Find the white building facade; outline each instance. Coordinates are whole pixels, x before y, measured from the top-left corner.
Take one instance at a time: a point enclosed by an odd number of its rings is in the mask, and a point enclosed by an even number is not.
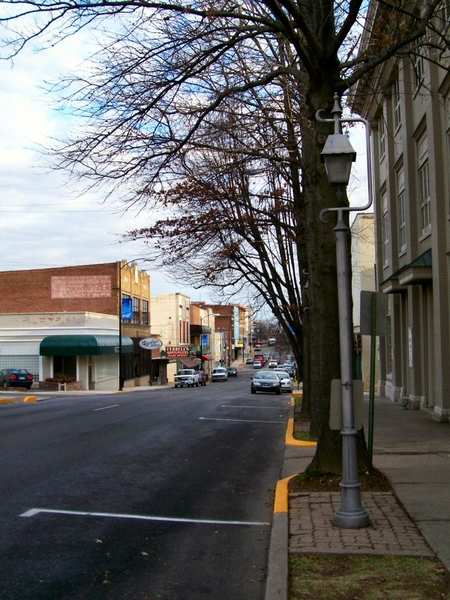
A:
[[[374,154],[377,270],[378,289],[388,296],[387,337],[380,339],[380,392],[394,400],[407,397],[410,408],[429,410],[435,420],[448,421],[450,416],[450,302],[449,298],[450,250],[450,71],[439,68],[433,59],[443,59],[428,49],[430,61],[415,54],[392,60],[379,67],[369,79],[359,83],[353,97],[353,107],[372,123]],[[371,2],[369,21],[376,21],[380,3]],[[362,45],[369,43],[371,37],[367,33]],[[440,23],[448,28],[448,18]]]

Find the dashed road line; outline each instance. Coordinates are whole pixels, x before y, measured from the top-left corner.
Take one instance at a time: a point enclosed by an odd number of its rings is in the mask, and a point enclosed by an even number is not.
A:
[[[95,409],[94,408],[94,412],[97,411],[105,410],[108,409],[120,406],[119,404],[114,404],[116,405],[112,405]]]
[[[255,406],[235,405],[221,405],[221,408],[234,408],[255,409],[259,409],[280,410],[284,410],[290,407],[286,406],[285,408],[277,406],[272,407],[266,406],[259,406],[253,405]]]
[[[199,417],[199,420],[220,421],[238,422],[241,423],[253,423],[274,424],[285,424],[284,421],[275,421],[261,420],[239,419],[216,418]]]
[[[18,516],[31,518],[41,513],[80,516],[85,516],[109,518],[116,518],[166,522],[187,523],[220,525],[255,526],[270,526],[269,522],[226,521],[222,520],[176,518],[159,516],[152,516],[125,514],[95,512],[91,512],[51,509],[33,508]]]

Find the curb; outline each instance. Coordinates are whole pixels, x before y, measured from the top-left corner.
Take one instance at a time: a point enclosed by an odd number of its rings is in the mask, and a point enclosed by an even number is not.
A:
[[[317,442],[299,440],[295,439],[293,435],[294,431],[294,416],[295,400],[295,396],[299,396],[294,391],[294,395],[291,399],[290,410],[287,430],[285,438],[285,444],[291,446],[304,447],[308,447],[317,446]]]
[[[288,500],[288,482],[297,475],[292,476],[278,481],[276,488],[273,521],[269,549],[267,582],[266,587],[265,600],[286,600],[288,596],[288,545],[289,523]]]
[[[273,520],[269,548],[267,582],[266,587],[265,600],[286,600],[288,596],[289,575],[288,560],[289,525],[289,493],[288,486],[291,479],[298,475],[294,475],[278,481],[276,486],[274,503]],[[287,429],[285,439],[285,446],[308,447],[316,446],[318,442],[313,442],[298,440],[293,437],[294,425],[295,397],[303,394],[300,392],[294,392],[291,399]]]

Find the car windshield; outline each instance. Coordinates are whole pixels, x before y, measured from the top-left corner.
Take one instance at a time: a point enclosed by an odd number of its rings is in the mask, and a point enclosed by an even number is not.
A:
[[[288,373],[287,372],[279,371],[275,371],[276,375],[281,378],[286,378],[290,379],[290,377]]]
[[[217,368],[212,372],[217,373],[222,373],[226,371],[226,369],[224,368]]]
[[[260,373],[253,378],[257,379],[261,379],[274,380],[278,379],[277,375],[275,373],[271,372],[265,372],[265,371]]]

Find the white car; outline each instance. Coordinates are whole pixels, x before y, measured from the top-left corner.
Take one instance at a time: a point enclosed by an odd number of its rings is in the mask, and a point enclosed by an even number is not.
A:
[[[287,371],[283,371],[278,369],[276,369],[272,372],[276,373],[279,378],[281,382],[281,389],[282,393],[283,391],[292,392],[293,390],[293,380]]]
[[[217,367],[213,369],[212,374],[212,381],[227,381],[228,379],[228,373],[227,368],[221,367]]]
[[[268,364],[268,367],[271,368],[275,368],[279,365],[278,360],[272,359],[271,359]]]

